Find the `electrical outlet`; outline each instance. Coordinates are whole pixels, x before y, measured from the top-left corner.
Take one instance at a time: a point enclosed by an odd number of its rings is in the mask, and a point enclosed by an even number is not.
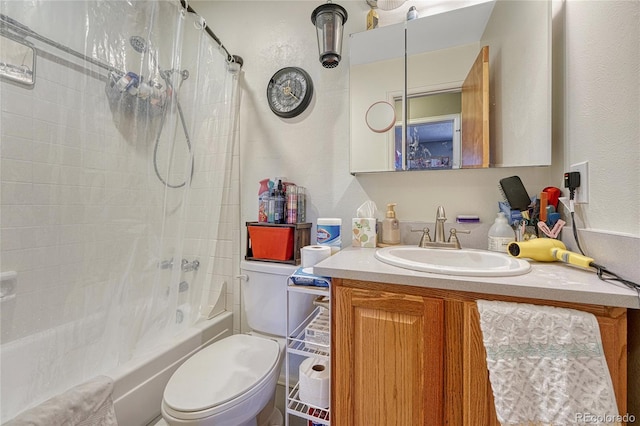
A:
[[[575,193],[575,197],[574,202],[580,204],[588,204],[589,200],[589,190],[588,167],[588,160],[580,163],[574,164],[570,166],[570,172],[576,172],[576,171],[580,173],[580,186],[576,189]]]

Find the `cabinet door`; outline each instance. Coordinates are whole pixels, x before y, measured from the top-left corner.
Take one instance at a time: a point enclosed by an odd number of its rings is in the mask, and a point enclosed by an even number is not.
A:
[[[351,426],[366,425],[405,426],[442,424],[443,410],[443,325],[444,302],[439,299],[395,293],[341,287],[337,286],[334,293],[332,365],[334,385],[331,425],[346,425]]]

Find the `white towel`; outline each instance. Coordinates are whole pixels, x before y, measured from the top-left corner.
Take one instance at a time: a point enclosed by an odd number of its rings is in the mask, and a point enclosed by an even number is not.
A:
[[[6,426],[118,426],[112,400],[113,381],[108,377],[102,375],[68,390],[61,394],[51,398],[39,405],[25,411],[4,425]]]
[[[610,375],[604,356],[597,318],[591,314],[575,310],[526,304],[478,300],[480,321],[497,416],[503,426],[528,425],[617,424],[618,411]]]

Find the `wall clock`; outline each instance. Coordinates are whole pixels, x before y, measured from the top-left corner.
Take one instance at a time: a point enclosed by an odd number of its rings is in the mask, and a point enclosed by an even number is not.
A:
[[[267,98],[269,106],[274,113],[279,116],[285,118],[292,118],[302,113],[309,106],[313,93],[313,84],[311,78],[308,73],[301,68],[295,67],[286,67],[277,71],[270,79],[267,88]]]

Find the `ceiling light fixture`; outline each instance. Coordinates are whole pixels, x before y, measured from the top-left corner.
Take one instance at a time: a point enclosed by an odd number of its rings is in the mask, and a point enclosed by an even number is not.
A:
[[[366,0],[367,4],[371,7],[386,11],[396,9],[402,6],[407,0]]]
[[[320,61],[325,68],[333,68],[337,67],[341,59],[341,54],[343,34],[343,26],[346,21],[348,16],[346,10],[341,6],[333,3],[329,0],[328,2],[318,7],[312,12],[311,19],[316,28]]]

